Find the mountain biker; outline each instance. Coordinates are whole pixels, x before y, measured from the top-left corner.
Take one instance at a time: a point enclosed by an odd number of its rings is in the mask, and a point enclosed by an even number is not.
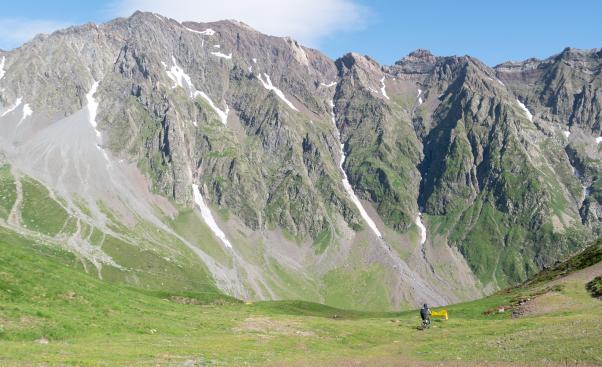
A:
[[[427,304],[424,304],[422,308],[420,310],[420,314],[423,324],[430,324],[430,319],[431,311],[428,306]]]

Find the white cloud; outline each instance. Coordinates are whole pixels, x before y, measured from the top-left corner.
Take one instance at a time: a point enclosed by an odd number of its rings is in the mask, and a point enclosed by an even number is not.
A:
[[[115,15],[122,16],[128,16],[136,10],[151,11],[173,18],[179,21],[191,21],[206,22],[227,19],[235,19],[246,23],[258,30],[265,33],[278,36],[290,36],[305,44],[316,46],[319,40],[338,31],[348,31],[362,28],[369,10],[352,0],[199,0],[114,0],[112,7]]]
[[[65,28],[67,24],[60,22],[48,20],[42,20],[19,18],[0,18],[0,48],[7,49],[11,49],[18,46],[31,39],[36,35],[42,33],[50,33],[61,28]]]

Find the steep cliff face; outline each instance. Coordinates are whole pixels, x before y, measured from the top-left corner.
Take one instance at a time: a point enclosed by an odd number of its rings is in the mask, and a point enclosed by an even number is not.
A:
[[[532,109],[539,130],[548,136],[557,135],[560,130],[564,138],[560,138],[560,145],[564,147],[566,155],[563,159],[569,162],[578,185],[573,181],[573,192],[579,209],[582,222],[598,234],[600,233],[600,220],[602,213],[600,190],[601,151],[602,91],[602,50],[596,49],[587,51],[568,48],[557,55],[544,60],[531,59],[520,63],[505,63],[494,68],[501,79],[507,80],[509,88]]]
[[[6,127],[0,134],[0,143],[18,198],[22,180],[35,179],[67,214],[63,227],[43,237],[45,241],[70,248],[103,277],[151,288],[179,286],[197,290],[206,281],[239,298],[301,298],[346,307],[389,309],[428,302],[438,304],[472,298],[523,278],[581,245],[600,225],[600,151],[595,139],[600,133],[599,52],[566,51],[548,60],[502,65],[492,69],[469,57],[436,57],[420,49],[390,66],[382,66],[366,56],[350,53],[335,61],[290,39],[266,36],[239,22],[180,23],[156,14],[140,13],[104,24],[75,27],[37,38],[13,51],[0,53],[0,122]],[[17,199],[2,224],[34,236],[21,201]],[[562,129],[572,129],[567,145]],[[181,274],[168,283],[174,268]],[[141,253],[150,260],[134,263]],[[200,268],[205,275],[190,272]]]
[[[299,109],[318,118],[328,113],[323,105],[314,95],[319,74],[332,75],[335,69],[330,61],[313,50],[306,51],[293,41],[263,36],[243,25],[231,22],[212,24],[210,28],[192,24],[186,25],[141,14],[128,23],[128,46],[121,49],[107,88],[121,87],[120,92],[111,94],[115,107],[102,120],[112,136],[113,151],[136,154],[152,178],[158,193],[173,197],[177,203],[190,203],[190,186],[194,180],[200,181],[202,190],[213,198],[217,204],[234,210],[248,227],[255,230],[264,229],[269,222],[284,228],[294,236],[306,237],[317,233],[327,226],[328,219],[319,194],[310,185],[303,158],[302,139],[321,142]],[[312,211],[316,215],[301,222],[295,210]],[[138,116],[128,116],[134,109],[150,115],[146,121]]]

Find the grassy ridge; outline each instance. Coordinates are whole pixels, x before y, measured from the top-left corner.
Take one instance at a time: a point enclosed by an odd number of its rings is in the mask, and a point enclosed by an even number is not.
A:
[[[205,292],[187,293],[152,292],[104,282],[83,272],[77,259],[71,254],[32,242],[3,229],[0,239],[0,366],[37,364],[94,366],[151,365],[175,365],[186,363],[228,365],[280,363],[286,365],[327,365],[340,360],[371,363],[381,365],[419,361],[527,362],[540,363],[544,361],[602,363],[602,353],[599,348],[602,343],[602,303],[589,295],[582,284],[568,283],[557,291],[558,295],[572,300],[577,305],[569,310],[511,319],[510,313],[484,312],[541,291],[541,286],[528,285],[480,300],[449,307],[451,318],[448,322],[435,322],[433,328],[425,332],[415,330],[418,323],[416,312],[382,313],[347,311],[312,303],[292,301],[264,302],[245,304],[210,289]],[[41,337],[47,339],[49,344],[40,344]]]
[[[556,279],[566,274],[589,267],[602,261],[602,238],[599,239],[593,244],[577,254],[571,257],[567,260],[559,263],[554,266],[539,273],[528,281],[527,285],[540,283]]]

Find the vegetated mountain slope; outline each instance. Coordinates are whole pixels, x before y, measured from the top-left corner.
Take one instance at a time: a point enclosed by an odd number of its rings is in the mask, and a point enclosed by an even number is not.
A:
[[[380,102],[393,101],[358,111],[352,104],[346,113],[357,113],[349,121],[362,121],[362,127],[380,123],[374,127],[358,129],[359,142],[350,145],[347,167],[350,177],[360,191],[367,192],[385,223],[402,231],[411,225],[419,206],[428,216],[431,234],[442,236],[435,241],[447,242],[460,250],[483,284],[493,288],[523,280],[542,266],[580,247],[599,226],[599,219],[595,220],[596,225],[581,219],[579,213],[584,194],[590,200],[591,192],[580,192],[577,200],[573,188],[578,185],[579,174],[571,169],[571,162],[557,139],[551,139],[536,128],[539,123],[491,69],[471,57],[435,57],[426,51],[419,50],[384,70],[391,79],[385,79],[387,90],[382,86]],[[348,55],[337,62],[360,82],[365,74],[354,72],[364,60],[363,70],[370,70],[371,60],[355,55]],[[378,93],[376,82],[381,74],[373,66],[372,85],[366,86],[367,95]],[[353,90],[343,100],[362,103],[358,93]],[[594,137],[599,135],[599,129],[587,133],[593,148],[597,149]],[[594,156],[599,157],[599,150],[588,149]],[[346,91],[343,82],[337,93]],[[412,133],[403,132],[409,126]],[[600,172],[598,166],[591,171]]]
[[[531,287],[542,284],[548,286],[552,282],[572,280],[580,280],[586,282],[591,281],[594,277],[602,275],[602,269],[599,268],[602,266],[602,239],[599,239],[576,254],[565,260],[556,262],[553,266],[546,268],[532,277],[527,281],[517,287],[518,289]]]
[[[600,221],[602,217],[601,170],[602,165],[600,152],[602,147],[601,131],[602,127],[602,51],[598,49],[586,51],[567,48],[562,53],[544,60],[531,59],[520,63],[506,63],[495,67],[497,75],[507,82],[509,88],[531,109],[538,128],[544,135],[557,137],[560,130],[564,138],[556,146],[561,145],[571,165],[572,175],[564,173],[561,177],[565,180],[570,181],[566,176],[579,178],[572,185],[568,184],[574,197],[582,222],[599,234],[601,230]]]
[[[422,140],[424,156],[419,165],[423,176],[418,201],[431,216],[432,231],[446,236],[449,242],[460,249],[484,285],[499,286],[524,279],[540,267],[580,246],[594,227],[586,228],[581,222],[576,201],[570,190],[577,180],[575,175],[570,174],[570,163],[560,146],[554,146],[555,141],[536,129],[537,122],[502,82],[496,79],[493,71],[470,57],[434,58],[423,51],[399,62],[391,69],[426,74],[421,81],[421,98],[430,109],[413,119],[419,133],[423,131]],[[569,172],[563,182],[559,172]]]
[[[266,36],[239,22],[179,23],[156,14],[139,13],[101,25],[82,25],[37,38],[13,51],[2,53],[0,144],[5,157],[9,200],[3,225],[29,234],[40,233],[48,240],[71,249],[101,277],[152,288],[174,287],[161,280],[172,266],[184,272],[204,268],[218,288],[236,297],[258,299],[299,298],[337,306],[368,309],[396,309],[426,302],[441,304],[468,299],[523,279],[544,265],[583,245],[600,223],[600,217],[586,215],[577,197],[581,170],[570,171],[576,156],[563,148],[561,136],[546,135],[539,126],[545,122],[536,114],[533,120],[517,100],[519,90],[496,79],[496,72],[470,57],[436,57],[419,50],[388,68],[353,52],[334,62],[317,51],[303,47],[290,39]],[[28,181],[66,217],[50,224],[27,208],[23,188],[30,192]],[[595,214],[595,189],[585,192],[587,211]],[[599,133],[599,129],[585,132],[591,141]],[[600,151],[589,148],[591,156],[599,160]],[[183,279],[180,288],[196,289]],[[154,260],[135,261],[142,254]],[[538,85],[528,84],[522,89],[535,90]],[[594,52],[587,59],[598,60]]]

